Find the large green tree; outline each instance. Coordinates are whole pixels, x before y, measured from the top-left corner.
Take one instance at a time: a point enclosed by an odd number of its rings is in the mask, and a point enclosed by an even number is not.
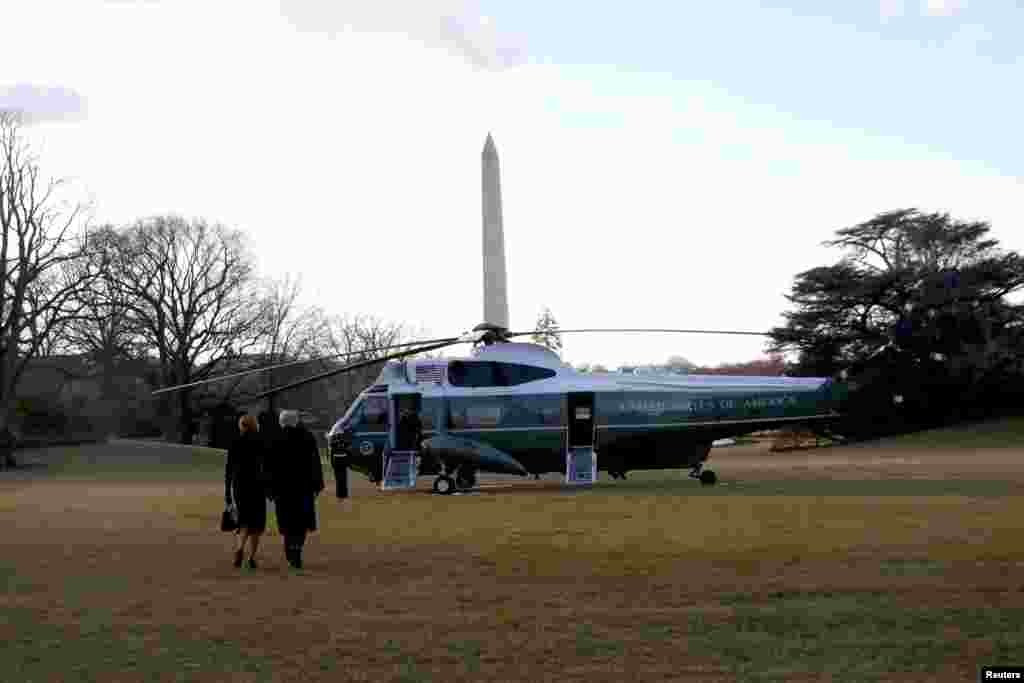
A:
[[[966,403],[996,399],[991,390],[1017,386],[1024,371],[1020,349],[1024,348],[1024,308],[1009,301],[1007,296],[1024,288],[1024,258],[1017,253],[1000,249],[997,241],[988,237],[991,225],[982,221],[959,221],[944,213],[925,213],[910,208],[879,214],[871,220],[837,231],[837,238],[824,244],[844,250],[841,259],[833,265],[814,268],[798,274],[788,298],[795,308],[785,314],[786,325],[772,330],[772,351],[798,351],[794,374],[830,376],[845,372],[882,393],[916,398],[905,403],[922,407],[932,415],[946,414],[936,406],[939,399],[958,416]]]

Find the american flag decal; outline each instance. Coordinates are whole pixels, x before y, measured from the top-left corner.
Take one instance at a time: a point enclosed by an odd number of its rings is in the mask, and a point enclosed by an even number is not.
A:
[[[416,381],[418,384],[431,383],[440,384],[442,382],[445,365],[437,364],[431,365],[417,365],[416,370]]]

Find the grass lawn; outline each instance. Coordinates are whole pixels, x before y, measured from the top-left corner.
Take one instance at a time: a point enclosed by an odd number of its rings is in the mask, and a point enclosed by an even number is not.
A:
[[[862,444],[856,444],[850,447],[915,448],[939,448],[944,449],[965,448],[969,449],[986,448],[1011,448],[1024,449],[1024,416],[922,431]]]
[[[627,482],[602,482],[591,489],[565,491],[543,482],[461,496],[433,496],[421,491],[385,494],[353,476],[353,497],[342,503],[326,492],[319,501],[321,529],[310,541],[304,572],[285,568],[272,515],[259,570],[234,570],[228,560],[231,537],[216,531],[222,504],[223,452],[203,448],[120,444],[53,449],[48,474],[21,481],[0,479],[0,660],[10,680],[385,681],[565,680],[580,681],[663,680],[795,681],[974,680],[982,663],[1017,663],[1024,648],[1024,521],[1024,453],[1006,451],[1000,477],[953,479],[937,476],[926,459],[891,458],[903,468],[898,477],[768,479],[737,459],[719,486],[703,488],[680,471],[633,473]],[[890,466],[882,450],[866,453],[861,472],[880,475]],[[970,466],[973,451],[963,451],[964,468]]]

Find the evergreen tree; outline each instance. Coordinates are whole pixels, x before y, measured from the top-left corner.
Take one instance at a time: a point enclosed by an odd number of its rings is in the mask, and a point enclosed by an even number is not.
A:
[[[538,318],[535,328],[535,332],[531,338],[534,343],[544,346],[560,354],[562,347],[562,342],[560,334],[558,332],[558,324],[549,308],[545,307],[543,311]]]
[[[909,208],[880,214],[869,221],[837,231],[837,239],[824,244],[843,249],[844,255],[835,265],[817,267],[797,275],[789,299],[796,309],[785,313],[786,325],[772,330],[773,351],[795,350],[800,354],[791,374],[833,376],[845,371],[861,390],[850,411],[862,413],[861,424],[879,423],[876,417],[893,415],[893,396],[904,396],[892,432],[911,424],[922,425],[948,423],[964,417],[978,417],[1012,400],[1024,380],[1020,349],[1024,347],[1024,307],[1011,303],[1006,296],[1024,288],[1024,256],[999,249],[997,240],[987,239],[988,223],[958,221],[943,213],[925,214]]]

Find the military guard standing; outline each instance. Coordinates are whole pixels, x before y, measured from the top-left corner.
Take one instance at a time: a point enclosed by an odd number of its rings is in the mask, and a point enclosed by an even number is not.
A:
[[[338,499],[345,499],[349,497],[348,478],[348,450],[352,444],[352,434],[350,429],[346,429],[342,436],[342,440],[338,448],[331,448],[331,463],[335,478],[336,486],[336,495]]]

